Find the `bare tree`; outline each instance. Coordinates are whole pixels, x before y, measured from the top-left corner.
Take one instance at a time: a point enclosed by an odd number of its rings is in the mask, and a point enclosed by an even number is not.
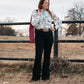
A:
[[[80,4],[78,3],[75,4],[75,13],[77,17],[77,20],[84,20],[84,5],[81,1]],[[82,27],[81,22],[79,25],[79,34],[80,36],[82,32],[83,34],[84,31],[81,30],[83,30]]]
[[[77,17],[77,20],[84,20],[84,5],[82,2],[74,4],[75,6],[75,13]]]
[[[84,20],[84,4],[82,2],[78,3],[78,2],[74,4],[74,7],[69,10],[68,11],[68,15],[66,16],[67,20]],[[80,35],[82,35],[80,34],[84,32],[84,30],[81,28],[84,28],[83,26],[84,24],[81,25],[81,22],[78,27],[78,23],[77,25],[74,24],[69,24],[69,28],[71,25],[75,26],[73,27],[74,29],[71,30],[77,29],[76,28],[76,27],[80,30],[77,31],[76,35],[78,33]],[[78,32],[78,31],[79,31],[80,32]]]
[[[12,23],[16,20],[14,18],[8,17],[4,19],[4,23]],[[3,25],[6,27],[12,27],[12,25]]]
[[[15,36],[16,35],[15,32],[15,30],[11,28],[13,27],[10,25],[3,25],[1,26],[0,27],[0,35],[5,35],[12,36],[10,35]],[[13,19],[12,19],[8,17],[9,18],[6,18],[4,22],[10,23],[9,22],[11,23],[15,20]]]

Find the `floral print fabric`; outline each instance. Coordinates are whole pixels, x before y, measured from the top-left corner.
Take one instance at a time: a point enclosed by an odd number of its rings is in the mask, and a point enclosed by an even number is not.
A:
[[[34,27],[38,29],[41,29],[50,28],[51,24],[52,24],[52,20],[53,20],[48,12],[49,11],[45,11],[41,9],[41,16],[38,15],[38,11],[34,10],[32,13],[32,21],[31,22]],[[60,17],[58,17],[52,12],[53,17],[54,19],[55,29],[57,29],[61,26],[62,22],[59,18]]]

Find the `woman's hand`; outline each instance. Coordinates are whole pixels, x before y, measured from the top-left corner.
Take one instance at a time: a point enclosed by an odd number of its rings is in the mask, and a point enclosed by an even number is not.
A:
[[[55,30],[51,24],[50,29],[51,31],[55,31]]]
[[[38,15],[41,16],[41,11],[42,10],[38,9]]]

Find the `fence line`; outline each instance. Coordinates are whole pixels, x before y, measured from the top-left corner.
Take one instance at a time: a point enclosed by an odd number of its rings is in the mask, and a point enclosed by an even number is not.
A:
[[[58,44],[59,42],[66,43],[84,43],[84,40],[58,40],[58,30],[57,30],[55,31],[54,32],[54,57],[58,57]],[[0,43],[22,43],[20,42],[24,43],[28,43],[31,41],[27,40],[0,40]],[[0,57],[0,60],[16,60],[23,61],[21,60],[26,61],[31,61],[35,59],[29,58],[4,58]],[[27,22],[18,22],[16,23],[0,23],[1,26],[6,25],[28,25],[31,23]],[[62,21],[62,23],[84,23],[84,20],[78,21],[80,20],[75,20],[73,21]],[[69,60],[67,61],[76,62],[84,62],[84,60],[80,60],[76,59],[77,60],[72,59],[74,60]]]
[[[29,43],[31,41],[27,40],[0,40],[0,43]]]
[[[0,57],[0,60],[7,60],[18,61],[16,60],[21,61],[34,61],[34,58],[6,58]],[[84,62],[84,60],[80,59],[68,59],[68,61],[73,62]]]
[[[31,23],[29,22],[14,22],[12,23],[0,23],[1,26],[6,25],[29,25]]]
[[[0,57],[0,60],[11,60],[16,61],[14,60],[23,61],[33,61],[35,59],[31,58],[6,58]]]
[[[29,25],[31,23],[29,22],[15,22],[11,23],[0,23],[0,25]],[[80,20],[74,20],[72,21],[62,21],[62,23],[84,23],[84,20],[78,21]]]

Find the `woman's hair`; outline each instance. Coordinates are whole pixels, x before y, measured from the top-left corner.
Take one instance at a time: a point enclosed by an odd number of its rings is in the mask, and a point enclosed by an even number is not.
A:
[[[42,6],[45,0],[40,0],[38,6],[39,9],[42,9]],[[50,10],[49,11],[49,7],[47,10],[53,20],[53,16]],[[49,1],[50,0],[48,0],[48,1]],[[49,4],[50,4],[50,3],[49,2]]]

